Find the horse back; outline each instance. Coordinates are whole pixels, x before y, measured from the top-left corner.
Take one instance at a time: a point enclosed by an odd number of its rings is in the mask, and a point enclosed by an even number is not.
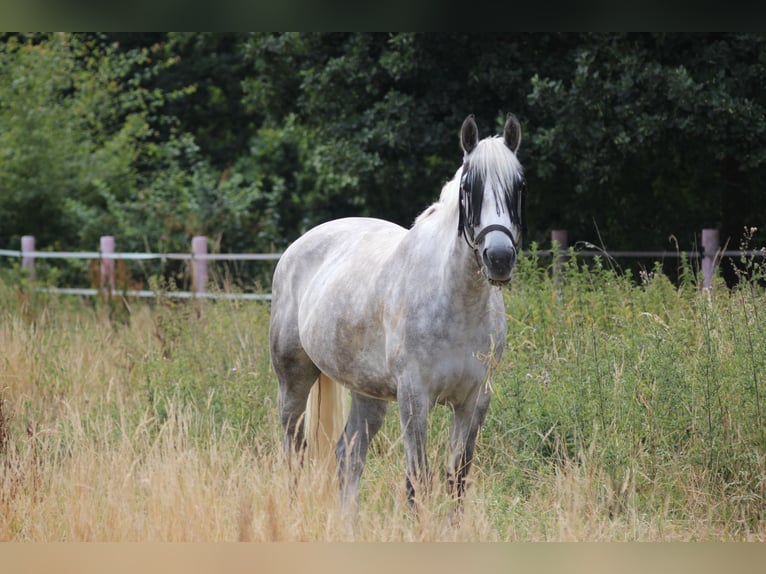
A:
[[[286,290],[300,299],[310,287],[314,293],[320,285],[345,283],[351,280],[364,283],[371,277],[369,272],[380,268],[406,232],[404,228],[387,221],[370,218],[344,218],[322,224],[310,230],[289,246],[278,262],[273,279],[273,292],[277,298],[283,298]],[[366,270],[361,274],[360,269]]]

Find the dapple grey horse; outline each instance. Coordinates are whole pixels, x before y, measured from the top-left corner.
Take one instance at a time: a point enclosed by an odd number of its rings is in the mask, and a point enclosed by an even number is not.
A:
[[[360,478],[371,441],[381,427],[390,401],[397,401],[406,462],[406,488],[411,505],[427,493],[430,477],[426,448],[427,414],[437,403],[452,408],[447,475],[449,493],[458,501],[462,498],[479,430],[490,402],[492,373],[506,346],[506,316],[500,287],[509,281],[521,248],[525,194],[524,174],[516,155],[521,139],[520,122],[509,113],[502,134],[480,140],[474,116],[468,116],[461,127],[462,165],[444,187],[439,200],[424,211],[409,230],[387,221],[369,218],[347,218],[323,223],[304,234],[285,251],[274,272],[270,329],[271,360],[278,379],[278,409],[284,432],[284,448],[290,457],[302,459],[308,436],[304,426],[308,395],[317,381],[326,386],[340,384],[351,392],[350,411],[335,448],[342,505],[358,508]],[[339,411],[338,394],[324,390],[321,419]]]

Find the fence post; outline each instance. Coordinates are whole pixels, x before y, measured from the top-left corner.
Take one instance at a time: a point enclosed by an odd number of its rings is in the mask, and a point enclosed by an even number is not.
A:
[[[195,236],[192,240],[192,259],[193,273],[192,290],[196,293],[205,293],[207,280],[207,259],[199,258],[200,255],[207,255],[207,241],[206,236]]]
[[[703,284],[703,289],[712,289],[715,270],[716,258],[720,249],[719,240],[719,233],[717,229],[702,229],[702,241],[703,255],[702,262]]]
[[[33,255],[23,255],[26,253],[35,252],[35,237],[30,235],[26,235],[21,237],[22,265],[22,269],[27,270],[30,279],[35,280],[35,259]]]
[[[102,236],[100,239],[100,252],[102,256],[100,262],[100,288],[104,289],[108,289],[109,293],[113,293],[115,286],[115,259],[107,258],[103,256],[107,254],[111,255],[114,253],[115,241],[113,236]]]
[[[566,263],[566,252],[568,248],[568,237],[567,230],[552,230],[551,235],[552,252],[553,262],[552,268],[554,284],[558,285]]]

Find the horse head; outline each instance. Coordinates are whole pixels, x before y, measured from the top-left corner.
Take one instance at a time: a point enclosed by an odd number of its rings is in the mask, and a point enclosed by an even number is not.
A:
[[[520,250],[524,233],[524,222],[525,182],[521,166],[516,157],[521,139],[520,123],[513,114],[508,113],[502,136],[490,137],[479,140],[478,129],[473,115],[469,115],[463,123],[461,130],[461,142],[464,158],[460,182],[460,196],[458,232],[474,252],[479,266],[492,284],[501,285],[509,281]]]

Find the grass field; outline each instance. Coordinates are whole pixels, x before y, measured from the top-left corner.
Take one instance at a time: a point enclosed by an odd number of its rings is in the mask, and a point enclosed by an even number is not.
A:
[[[293,488],[281,458],[275,382],[268,356],[268,305],[263,303],[94,300],[34,295],[8,274],[0,276],[0,539],[14,541],[171,541],[364,540],[368,541],[711,540],[764,540],[766,536],[766,292],[758,285],[764,271],[751,261],[742,263],[755,278],[730,291],[718,284],[712,293],[699,289],[688,265],[682,262],[680,286],[674,286],[659,272],[632,279],[598,265],[583,268],[573,260],[557,285],[535,256],[521,261],[512,287],[506,293],[509,333],[506,352],[495,378],[493,403],[480,437],[463,522],[451,528],[442,472],[436,472],[434,494],[419,517],[408,512],[404,490],[402,445],[394,408],[374,443],[362,481],[362,506],[356,530],[338,513],[336,492],[323,469],[309,465]],[[433,466],[442,470],[449,412],[441,407],[432,414],[429,440]]]

